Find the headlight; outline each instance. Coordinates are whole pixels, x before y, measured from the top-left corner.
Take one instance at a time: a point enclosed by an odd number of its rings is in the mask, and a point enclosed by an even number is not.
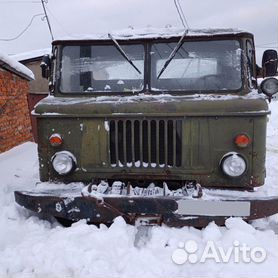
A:
[[[263,80],[260,86],[263,93],[270,97],[274,94],[278,92],[278,80],[275,78],[268,78],[264,80]]]
[[[76,164],[76,159],[74,156],[74,155],[67,151],[62,151],[54,154],[51,160],[52,161],[52,165],[55,171],[60,175],[65,175],[71,172],[74,168]]]
[[[229,176],[232,177],[238,177],[242,175],[245,171],[247,167],[246,168],[246,164],[245,160],[238,154],[233,152],[225,155],[221,160],[220,164],[224,173]]]

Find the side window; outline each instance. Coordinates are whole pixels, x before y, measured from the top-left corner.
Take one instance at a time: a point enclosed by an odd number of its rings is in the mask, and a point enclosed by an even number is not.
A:
[[[254,50],[252,42],[249,40],[247,40],[246,43],[246,52],[247,64],[248,76],[249,84],[250,88],[253,88],[255,84],[254,85],[255,80],[254,63],[255,63],[254,58]]]
[[[58,62],[57,57],[57,47],[55,47],[53,51],[52,62],[53,60],[52,69],[52,80],[53,84],[55,83],[57,76],[57,60]]]
[[[255,76],[254,71],[254,51],[252,43],[250,40],[247,40],[246,43],[246,52],[247,56],[248,66],[250,70],[251,76],[253,77]]]

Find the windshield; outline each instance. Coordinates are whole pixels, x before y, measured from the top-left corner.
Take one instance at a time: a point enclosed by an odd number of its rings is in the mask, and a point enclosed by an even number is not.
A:
[[[196,90],[200,91],[213,90],[235,90],[240,89],[242,84],[241,77],[241,49],[238,41],[234,40],[223,40],[219,41],[206,41],[184,42],[168,65],[160,76],[158,76],[165,64],[169,56],[175,47],[177,43],[161,43],[153,44],[151,50],[151,86],[152,90],[164,90],[168,91],[189,90]]]
[[[114,45],[75,46],[65,46],[62,51],[61,75],[60,90],[65,93],[86,92],[130,92],[141,91],[144,86],[144,46],[139,44],[137,45],[121,45],[121,47],[134,64],[140,71],[140,74],[119,51]]]

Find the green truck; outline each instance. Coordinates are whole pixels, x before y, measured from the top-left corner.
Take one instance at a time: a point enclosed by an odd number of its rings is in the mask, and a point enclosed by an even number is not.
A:
[[[253,197],[254,188],[264,184],[266,172],[265,166],[267,117],[270,113],[267,102],[278,90],[278,80],[273,77],[277,70],[277,51],[265,50],[261,68],[256,65],[254,39],[252,33],[231,29],[186,30],[173,28],[132,30],[92,36],[58,39],[52,42],[52,55],[44,57],[41,65],[43,77],[48,78],[50,95],[38,103],[33,112],[38,122],[38,147],[41,187],[31,192],[15,191],[16,203],[36,212],[51,215],[60,220],[75,221],[85,219],[90,223],[112,223],[115,217],[122,216],[129,223],[159,224],[164,223],[170,226],[182,226],[189,225],[201,227],[213,220],[220,225],[229,217],[234,216],[249,220],[265,217],[278,212],[278,197]],[[259,76],[264,78],[259,86],[257,81]]]

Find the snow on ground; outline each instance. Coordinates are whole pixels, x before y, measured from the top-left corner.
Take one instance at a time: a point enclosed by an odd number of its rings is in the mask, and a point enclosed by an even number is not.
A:
[[[277,277],[277,261],[278,257],[277,234],[277,215],[248,224],[237,218],[228,219],[225,227],[218,227],[213,223],[201,230],[190,227],[179,228],[155,227],[150,230],[151,237],[145,246],[134,247],[136,228],[126,224],[122,218],[117,218],[110,228],[102,225],[98,228],[93,225],[87,225],[84,221],[80,221],[69,228],[64,228],[54,221],[50,222],[39,219],[37,215],[22,208],[14,203],[13,190],[32,188],[39,180],[36,147],[35,143],[26,143],[0,155],[0,169],[1,173],[0,188],[0,277],[58,277],[115,276],[135,277],[144,276],[217,277],[261,277]],[[241,261],[237,263],[232,260],[228,263],[218,263],[211,259],[197,263],[186,262],[180,265],[175,264],[172,260],[172,255],[181,243],[190,240],[194,240],[198,246],[196,253],[199,258],[207,243],[212,240],[217,247],[227,249],[236,245],[235,240],[241,245],[245,243],[251,248],[260,247],[266,250],[266,260],[261,263],[252,262],[248,263]],[[278,148],[278,127],[277,123],[278,115],[278,102],[274,102],[270,105],[272,112],[268,128],[267,147],[267,177],[266,184],[259,190],[268,195],[277,194]],[[178,250],[184,253],[184,248]],[[236,257],[235,251],[232,256]]]

